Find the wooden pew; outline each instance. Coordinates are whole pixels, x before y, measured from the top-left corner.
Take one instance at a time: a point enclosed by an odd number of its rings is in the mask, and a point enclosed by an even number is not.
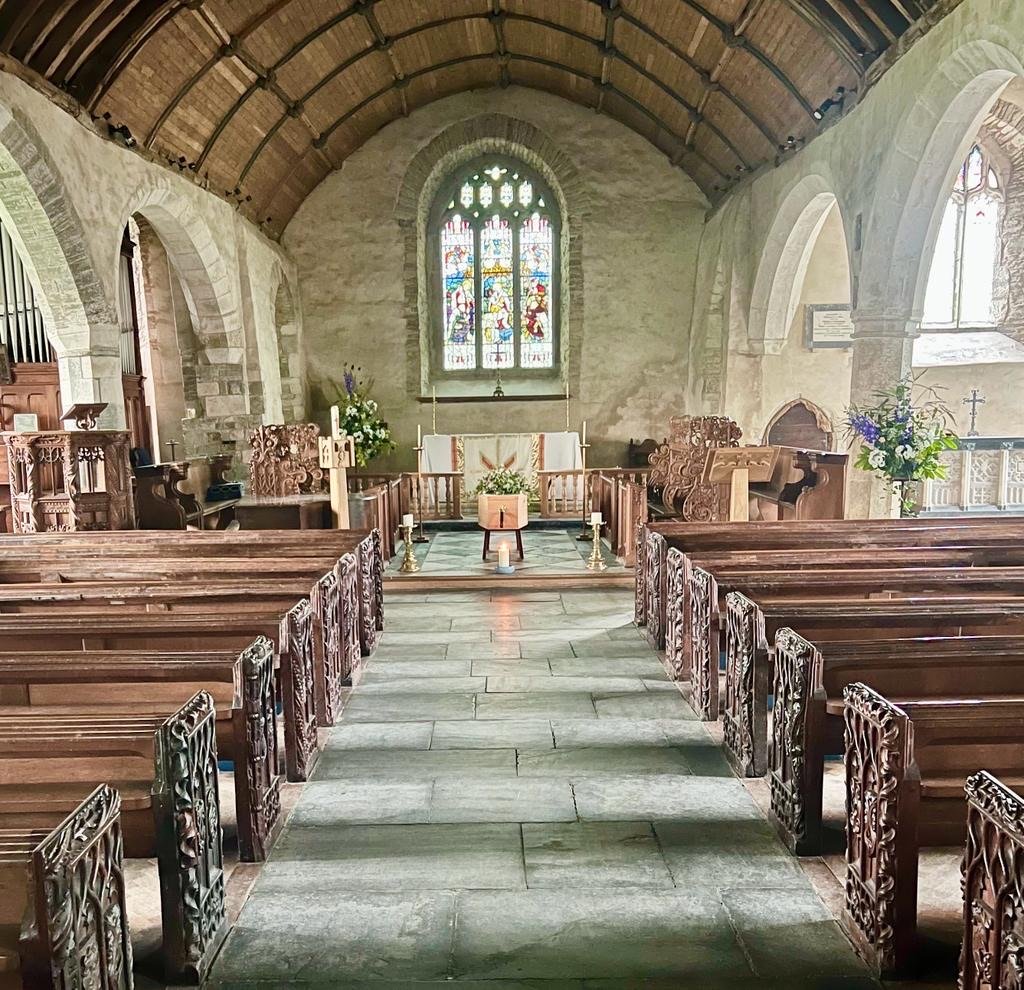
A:
[[[7,653],[15,646],[27,651],[140,650],[182,653],[200,653],[216,650],[241,651],[257,637],[264,636],[275,645],[280,669],[284,715],[286,764],[299,780],[310,771],[318,752],[314,681],[313,612],[305,599],[282,616],[279,612],[248,612],[227,616],[181,613],[138,614],[115,626],[109,613],[104,611],[82,616],[0,615],[0,644]]]
[[[81,796],[100,781],[108,782],[120,792],[125,855],[157,858],[160,876],[164,960],[167,982],[200,983],[227,931],[214,706],[210,695],[201,692],[171,716],[56,716],[32,712],[0,718],[0,829],[52,828],[79,804]]]
[[[667,585],[667,553],[671,546],[691,555],[732,550],[805,550],[839,548],[872,550],[882,546],[899,547],[1018,546],[1024,537],[1024,523],[1008,519],[969,519],[963,520],[846,520],[712,524],[648,523],[643,532],[636,570],[635,622],[646,626],[648,640],[658,650],[665,647],[665,602],[669,592]]]
[[[898,705],[905,699],[950,699],[964,693],[965,684],[973,697],[1024,697],[1024,637],[993,636],[822,642],[817,646],[789,628],[782,628],[775,637],[772,689],[774,703],[768,747],[768,775],[771,798],[771,815],[784,841],[797,855],[818,854],[822,847],[822,786],[826,754],[843,752],[843,691],[849,684],[863,682]]]
[[[992,634],[1024,634],[1024,598],[974,600],[939,596],[929,598],[875,601],[794,600],[761,607],[741,593],[732,591],[727,597],[726,667],[723,718],[724,753],[741,776],[763,776],[767,769],[767,714],[771,664],[769,647],[779,629],[788,625],[818,645],[822,641]]]
[[[0,828],[0,981],[1,990],[33,990],[40,987],[132,988],[132,953],[125,900],[119,794],[106,784],[99,786],[53,828]]]
[[[115,534],[39,534],[40,541],[26,541],[20,536],[0,537],[0,574],[15,572],[21,579],[30,574],[29,580],[57,581],[94,578],[104,574],[107,560],[115,571],[129,561],[148,562],[156,579],[167,561],[176,561],[173,572],[184,563],[212,559],[228,558],[236,568],[240,562],[248,566],[250,577],[258,576],[272,582],[278,573],[294,573],[296,558],[317,558],[309,577],[317,577],[347,554],[356,554],[360,650],[364,657],[372,653],[383,627],[383,566],[379,530],[368,533],[356,531],[318,531],[314,534],[298,531],[209,532],[170,533],[157,531],[134,531],[124,539],[102,540]],[[205,574],[213,568],[208,563],[201,571]]]
[[[967,801],[967,834],[963,862],[963,938],[958,986],[963,990],[1005,990],[1021,984],[1020,950],[1024,942],[1022,902],[1024,851],[1024,805],[1019,786],[1012,790],[986,770],[970,775],[965,786]]]
[[[861,682],[845,688],[847,837],[844,927],[870,966],[883,976],[906,972],[913,960],[916,944],[918,858],[921,847],[964,844],[966,836],[965,780],[983,766],[1017,789],[1024,783],[1024,701],[972,698],[942,701],[904,702],[897,706]],[[1021,919],[1003,915],[1012,926],[1019,926]],[[1018,952],[1020,948],[1004,942],[1002,949]],[[1017,864],[1003,864],[1010,869],[1019,877]],[[1010,910],[1012,899],[1003,905]]]
[[[836,569],[780,571],[717,571],[714,575],[684,559],[678,569],[686,578],[676,600],[669,599],[666,659],[677,679],[691,681],[692,703],[699,718],[708,721],[719,718],[719,657],[722,646],[724,604],[728,592],[739,590],[765,606],[795,599],[840,598],[879,600],[946,593],[980,597],[1004,597],[1024,594],[1024,567],[933,568],[916,566],[918,551],[901,551],[905,556],[880,554],[879,567],[846,569],[842,551],[835,551]],[[679,552],[672,548],[668,558],[671,566]],[[902,561],[905,566],[886,566]],[[680,599],[684,604],[682,611],[677,607]]]
[[[73,698],[73,710],[84,714],[118,712],[128,715],[158,714],[180,706],[199,691],[207,691],[217,707],[216,729],[219,753],[235,762],[235,788],[240,858],[246,861],[263,861],[281,824],[280,793],[273,671],[273,644],[262,636],[240,652],[200,654],[97,652],[65,652],[0,654],[0,717],[20,715],[21,710],[60,715],[67,698]]]

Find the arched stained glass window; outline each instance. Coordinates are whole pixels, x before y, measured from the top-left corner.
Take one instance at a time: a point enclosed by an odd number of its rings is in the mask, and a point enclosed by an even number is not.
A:
[[[554,369],[557,361],[556,281],[560,220],[551,192],[541,178],[523,165],[510,159],[489,157],[460,168],[442,188],[433,214],[439,258],[437,310],[440,317],[440,367],[446,373]]]
[[[975,144],[957,174],[953,190],[945,208],[933,256],[926,292],[922,324],[924,328],[951,329],[994,326],[992,301],[995,272],[999,259],[1000,232],[1003,204],[1003,192],[998,173],[982,147]]]

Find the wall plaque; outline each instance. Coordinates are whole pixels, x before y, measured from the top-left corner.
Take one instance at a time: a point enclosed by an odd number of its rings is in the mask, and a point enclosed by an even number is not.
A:
[[[806,344],[810,349],[833,347],[851,347],[854,329],[850,304],[807,304],[805,320],[806,334]]]
[[[30,433],[39,431],[38,415],[29,413],[13,414],[12,421],[13,432],[18,433]]]

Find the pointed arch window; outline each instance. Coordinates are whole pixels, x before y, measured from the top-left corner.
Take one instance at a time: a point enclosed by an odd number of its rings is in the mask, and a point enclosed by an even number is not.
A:
[[[930,269],[925,298],[922,327],[936,329],[954,329],[994,326],[993,293],[996,268],[1000,257],[1000,231],[1004,205],[1003,185],[996,167],[981,145],[975,143],[957,174],[953,189],[944,211]]]
[[[431,296],[437,320],[435,369],[446,375],[491,376],[496,372],[553,372],[558,365],[557,282],[559,263],[560,216],[550,189],[535,172],[513,159],[490,156],[460,168],[441,189],[432,214],[431,240],[436,246],[438,269]]]

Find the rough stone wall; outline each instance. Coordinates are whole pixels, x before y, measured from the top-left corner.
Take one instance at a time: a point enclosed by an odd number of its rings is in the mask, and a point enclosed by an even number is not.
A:
[[[15,242],[44,301],[44,312],[58,356],[64,400],[110,402],[105,421],[111,425],[124,423],[116,329],[117,260],[123,228],[131,215],[144,217],[161,241],[181,282],[187,315],[195,337],[194,390],[186,405],[196,413],[182,424],[189,454],[219,450],[222,438],[241,441],[250,428],[281,409],[275,322],[276,281],[293,270],[287,254],[226,204],[191,182],[127,149],[102,138],[22,80],[0,72],[0,216],[16,231]]]
[[[350,157],[311,194],[285,232],[283,242],[297,263],[313,415],[323,421],[346,362],[360,365],[374,381],[374,393],[404,449],[391,462],[410,467],[417,422],[430,429],[430,405],[417,403],[416,394],[431,394],[423,374],[417,306],[425,304],[412,250],[417,248],[415,219],[420,187],[439,172],[433,165],[467,145],[485,150],[507,148],[496,135],[496,118],[512,121],[504,131],[521,144],[521,157],[537,156],[561,186],[568,210],[570,266],[578,266],[569,285],[569,351],[565,365],[573,396],[571,417],[574,428],[585,417],[594,446],[591,463],[611,464],[621,462],[628,437],[664,436],[669,416],[686,411],[686,358],[697,246],[706,205],[694,184],[644,140],[618,123],[551,95],[515,87],[449,96],[389,125]],[[438,404],[439,432],[471,432],[557,430],[565,426],[564,401]],[[441,151],[417,179],[422,152],[440,140]]]

